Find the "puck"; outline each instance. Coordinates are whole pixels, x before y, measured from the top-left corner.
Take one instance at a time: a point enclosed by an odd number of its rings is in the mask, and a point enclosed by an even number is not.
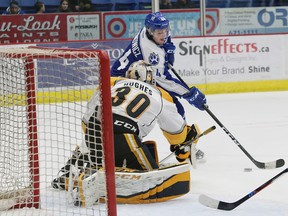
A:
[[[252,170],[252,168],[244,168],[244,172],[251,172]]]

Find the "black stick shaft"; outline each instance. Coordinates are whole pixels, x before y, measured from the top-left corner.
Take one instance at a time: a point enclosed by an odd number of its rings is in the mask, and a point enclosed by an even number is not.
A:
[[[271,169],[281,167],[285,164],[285,161],[283,159],[279,159],[275,161],[269,162],[263,163],[265,162],[260,162],[254,159],[247,151],[239,142],[230,132],[211,111],[208,107],[209,106],[205,104],[204,107],[205,110],[216,122],[225,132],[242,151],[258,168],[265,169]],[[170,65],[168,65],[171,70],[178,79],[189,89],[189,87],[184,81],[178,74],[174,68]]]
[[[248,157],[257,167],[257,161],[255,161],[255,160],[238,141],[229,131],[218,119],[210,110],[208,107],[208,105],[204,105],[204,108],[205,110],[216,122],[229,136],[234,142]],[[188,86],[171,65],[169,65],[169,67],[175,75],[180,81],[185,84],[187,88],[189,88]],[[262,168],[264,167],[260,167],[258,168]]]
[[[244,153],[258,168],[265,169],[269,169],[281,167],[285,164],[285,161],[283,159],[279,159],[275,161],[271,162],[266,162],[266,163],[255,160],[239,142],[232,134],[220,121],[211,111],[208,107],[209,106],[205,104],[204,107],[205,110],[216,122],[225,132],[232,140]]]
[[[245,196],[237,201],[233,203],[228,203],[221,201],[219,202],[218,209],[225,210],[231,210],[242,204],[242,203],[246,201],[268,186],[274,182],[277,179],[285,173],[287,173],[288,172],[288,168],[287,168],[281,172],[263,184],[254,190],[249,193]]]
[[[215,121],[225,132],[233,141],[246,155],[253,163],[257,162],[255,160],[246,150],[232,134],[218,119],[210,110],[207,105],[204,105],[204,108],[205,110]]]
[[[246,195],[240,199],[234,202],[230,202],[220,201],[205,195],[201,194],[199,197],[199,202],[204,205],[208,207],[209,207],[221,210],[230,211],[234,209],[252,197],[262,190],[269,186],[271,184],[284,174],[288,172],[288,168],[285,169],[278,174],[257,188]]]
[[[173,67],[172,65],[168,64],[169,69],[172,71],[179,81],[183,83],[188,90],[190,89],[186,82],[182,79]]]

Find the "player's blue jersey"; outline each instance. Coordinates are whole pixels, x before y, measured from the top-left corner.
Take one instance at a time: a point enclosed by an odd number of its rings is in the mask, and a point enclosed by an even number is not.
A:
[[[157,85],[164,89],[168,92],[173,96],[181,96],[188,92],[186,86],[175,77],[172,72],[168,69],[168,65],[167,56],[164,49],[160,46],[156,44],[146,36],[146,28],[144,27],[134,38],[126,49],[122,55],[113,65],[111,69],[111,76],[118,77],[118,76],[125,77],[126,72],[132,63],[139,60],[143,60],[153,66],[153,70],[156,70],[156,81]]]

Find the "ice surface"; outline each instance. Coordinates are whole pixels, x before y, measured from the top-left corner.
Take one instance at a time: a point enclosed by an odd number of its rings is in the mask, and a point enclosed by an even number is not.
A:
[[[204,194],[223,201],[230,202],[234,202],[252,191],[284,169],[287,165],[278,169],[268,170],[261,170],[256,167],[230,138],[205,111],[200,111],[184,102],[188,124],[197,123],[202,131],[214,125],[218,128],[200,139],[197,146],[206,153],[206,162],[198,164],[197,169],[191,168],[191,190],[189,194],[176,199],[161,203],[134,205],[126,205],[122,204],[117,206],[118,216],[173,216],[177,215],[182,216],[186,215],[203,216],[221,216],[225,215],[234,216],[288,216],[288,175],[284,176],[235,209],[229,212],[213,209],[203,206],[198,201],[199,194]],[[207,99],[210,109],[214,114],[234,136],[241,144],[256,160],[264,162],[273,161],[282,157],[288,165],[288,91],[279,92],[207,95]],[[158,144],[159,154],[160,160],[164,158],[170,153],[168,144],[157,126],[147,138],[156,140]],[[27,215],[56,215],[48,211],[32,212],[26,210]],[[63,199],[59,200],[59,207],[62,211],[58,215],[64,215],[65,208],[61,207],[61,202],[64,203],[65,195]],[[244,168],[252,168],[252,172],[244,172]],[[48,200],[50,196],[48,190],[47,195]],[[175,162],[174,157],[169,160]],[[98,215],[97,211],[93,214]]]
[[[137,216],[143,215],[156,216],[160,215],[171,216],[178,215],[217,216],[229,215],[230,216],[242,215],[249,216],[288,216],[288,175],[284,175],[272,184],[232,211],[227,212],[220,210],[211,209],[201,205],[198,201],[199,194],[205,194],[217,199],[228,202],[234,202],[255,189],[287,167],[288,159],[288,91],[280,92],[253,93],[231,94],[207,95],[208,104],[211,111],[240,143],[256,160],[264,162],[273,161],[282,157],[286,162],[285,166],[280,168],[271,170],[261,170],[256,167],[230,138],[205,111],[200,111],[183,102],[186,109],[187,122],[190,124],[197,123],[203,131],[213,125],[217,126],[216,130],[207,135],[202,137],[197,144],[199,148],[205,152],[206,156],[206,163],[198,164],[197,169],[191,168],[191,189],[190,193],[177,199],[162,203],[143,205],[118,205],[118,215],[125,216]],[[158,128],[151,133],[148,138],[152,139],[157,137],[160,160],[169,154],[168,144],[163,137],[159,136],[160,132]],[[244,172],[244,168],[252,168],[252,172]]]

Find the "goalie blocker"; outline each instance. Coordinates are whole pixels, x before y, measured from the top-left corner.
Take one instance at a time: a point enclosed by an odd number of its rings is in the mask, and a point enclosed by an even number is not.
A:
[[[155,203],[162,202],[182,196],[190,191],[190,167],[188,163],[181,163],[164,167],[151,171],[142,171],[125,168],[116,168],[116,185],[117,203],[128,204]],[[69,188],[74,205],[87,207],[91,206],[99,199],[104,196],[105,189],[105,185],[104,171],[99,170],[93,174],[82,173],[74,182],[70,182],[74,189]],[[71,177],[69,181],[74,181]]]

